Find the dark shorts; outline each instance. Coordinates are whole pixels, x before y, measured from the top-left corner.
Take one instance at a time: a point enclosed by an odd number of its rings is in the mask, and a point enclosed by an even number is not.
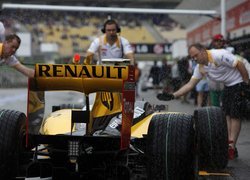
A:
[[[243,113],[242,113],[244,110],[242,105],[245,101],[244,97],[242,95],[242,88],[241,83],[240,83],[233,86],[227,87],[225,87],[223,91],[222,104],[222,108],[226,115],[227,115],[233,118],[237,118],[239,119],[243,118]]]

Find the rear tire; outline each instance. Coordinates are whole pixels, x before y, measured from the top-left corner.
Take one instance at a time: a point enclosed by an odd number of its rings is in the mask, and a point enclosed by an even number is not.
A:
[[[192,116],[187,114],[161,114],[153,116],[153,117],[150,123],[148,131],[147,140],[146,153],[148,161],[147,168],[148,175],[148,179],[153,180],[166,179],[171,180],[180,179],[191,180],[195,179],[198,175],[195,166],[195,161],[194,142],[195,144]]]
[[[228,137],[226,119],[224,114],[219,107],[202,107],[204,108],[199,108],[194,111],[195,127],[197,134],[198,155],[199,157],[199,170],[219,170],[223,169],[227,166],[228,160]]]
[[[8,110],[2,109],[4,110],[0,110],[0,173],[0,179],[9,178],[9,176],[13,176],[16,175],[17,171],[20,153],[24,148],[25,126],[26,117],[24,113],[12,110]]]

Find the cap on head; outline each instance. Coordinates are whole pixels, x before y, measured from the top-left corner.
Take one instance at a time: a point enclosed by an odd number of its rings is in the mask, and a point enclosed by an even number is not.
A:
[[[222,34],[217,34],[213,36],[213,40],[224,40],[224,38]]]

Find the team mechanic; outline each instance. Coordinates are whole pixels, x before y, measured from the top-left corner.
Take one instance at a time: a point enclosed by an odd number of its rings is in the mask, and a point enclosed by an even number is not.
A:
[[[130,65],[134,65],[135,63],[133,50],[128,40],[118,34],[122,31],[119,26],[115,20],[109,18],[104,24],[101,30],[104,34],[93,41],[87,51],[86,57],[83,64],[96,64],[92,61],[95,54],[98,55],[98,59],[97,64],[103,64],[102,59],[124,58],[123,57],[130,59]],[[115,116],[118,112],[118,114],[122,111],[121,106],[122,101],[120,93],[108,92],[96,92],[95,102],[92,108],[92,114],[94,114],[93,119],[93,132],[102,134],[103,132],[108,133],[104,131],[108,121],[106,114],[110,117]]]
[[[21,39],[15,34],[11,34],[6,36],[4,41],[2,42],[4,43],[0,43],[0,65],[6,64],[7,65],[14,68],[18,71],[27,76],[28,77],[33,77],[34,75],[34,69],[29,68],[21,64],[18,60],[14,55],[18,49],[21,43]]]
[[[194,44],[189,47],[188,51],[191,58],[198,63],[194,70],[192,77],[188,83],[172,94],[165,93],[156,95],[159,100],[170,100],[181,96],[187,93],[192,90],[199,81],[205,76],[209,79],[214,81],[223,83],[225,86],[224,91],[224,95],[222,101],[222,107],[226,115],[228,129],[229,147],[228,154],[229,159],[235,159],[235,149],[238,137],[241,129],[242,109],[241,103],[244,102],[244,97],[241,93],[247,88],[249,88],[249,79],[247,71],[243,63],[235,56],[226,50],[224,49],[220,49],[206,50],[206,48],[200,44]]]
[[[101,30],[104,34],[101,36],[95,39],[91,44],[87,52],[84,64],[90,64],[93,59],[94,54],[98,52],[98,64],[102,64],[101,60],[103,59],[118,58],[123,58],[123,56],[131,60],[131,64],[135,65],[134,64],[134,55],[133,50],[128,40],[118,34],[122,31],[121,30],[119,26],[115,20],[109,19],[104,24],[102,29]]]

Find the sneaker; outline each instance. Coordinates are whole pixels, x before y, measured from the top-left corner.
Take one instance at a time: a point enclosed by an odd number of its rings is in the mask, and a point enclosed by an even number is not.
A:
[[[237,158],[238,158],[238,151],[236,147],[234,149],[231,144],[234,142],[231,140],[228,141],[229,146],[228,153],[228,158],[231,160]]]
[[[229,146],[228,151],[228,158],[229,160],[233,160],[235,157],[235,149],[231,146]]]

